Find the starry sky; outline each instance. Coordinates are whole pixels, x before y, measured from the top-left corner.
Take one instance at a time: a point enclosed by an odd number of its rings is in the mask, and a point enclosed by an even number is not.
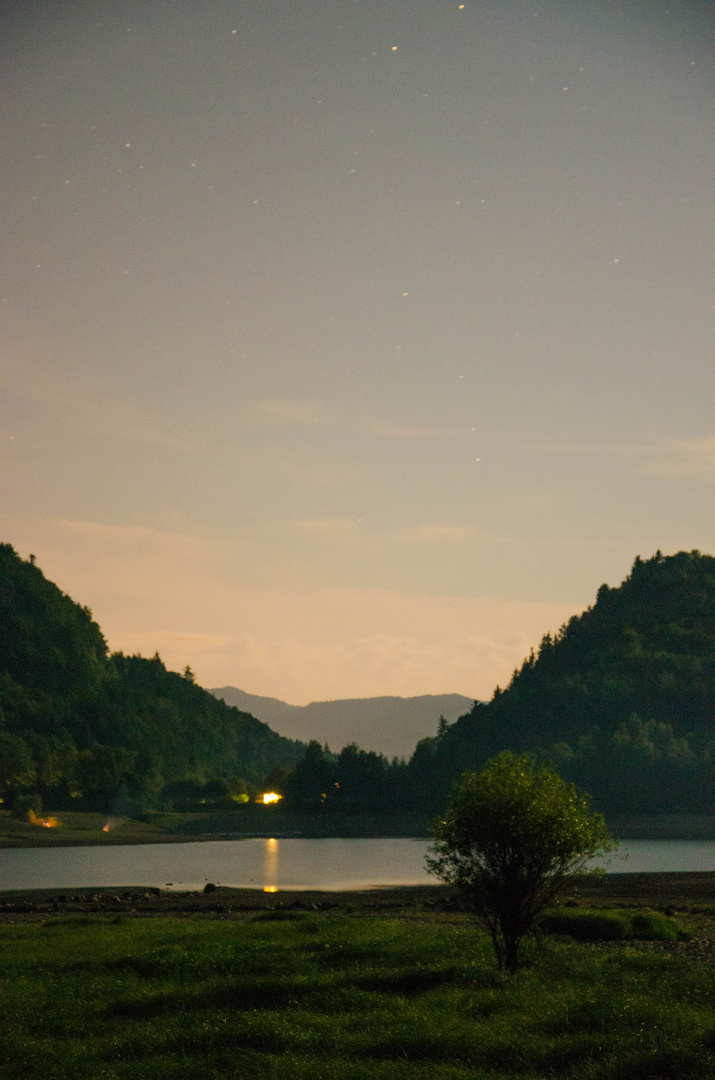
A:
[[[715,554],[715,482],[713,5],[704,0],[9,0],[4,12],[5,198],[0,463],[3,539],[92,611],[113,649],[161,655],[170,668],[192,667],[202,686],[232,685],[299,704],[328,698],[456,692],[486,698],[541,637],[590,604],[600,583],[619,584],[637,556],[695,548]]]

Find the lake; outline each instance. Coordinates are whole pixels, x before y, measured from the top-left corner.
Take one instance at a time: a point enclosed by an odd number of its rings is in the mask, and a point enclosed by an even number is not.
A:
[[[430,842],[423,839],[250,839],[171,844],[21,849],[0,850],[0,890],[136,886],[155,886],[182,891],[202,889],[206,882],[267,891],[311,889],[336,890],[437,883],[424,869],[424,858]],[[618,854],[608,861],[607,870],[618,873],[664,871],[715,871],[715,841],[642,840],[624,842]]]

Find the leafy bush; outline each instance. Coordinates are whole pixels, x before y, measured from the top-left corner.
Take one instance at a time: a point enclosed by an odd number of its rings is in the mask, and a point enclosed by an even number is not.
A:
[[[427,870],[455,888],[462,902],[492,938],[499,968],[513,973],[518,967],[520,943],[533,931],[543,911],[581,876],[599,872],[586,869],[590,859],[617,849],[619,842],[610,835],[603,817],[590,809],[588,797],[563,781],[550,767],[538,764],[527,755],[516,756],[505,750],[479,773],[465,771],[455,787],[445,815],[434,823],[432,834],[436,839],[426,858]]]
[[[542,930],[550,934],[568,935],[578,941],[611,940],[622,940],[629,936],[630,920],[621,913],[611,912],[598,912],[569,910],[549,913],[543,917],[540,924]]]
[[[578,941],[619,940],[633,939],[669,941],[677,940],[677,927],[670,918],[654,912],[644,911],[631,913],[624,910],[603,911],[571,909],[547,913],[540,924],[542,930],[550,934],[568,935]]]
[[[639,912],[632,915],[632,937],[639,939],[669,941],[676,940],[678,936],[677,928],[674,922],[666,916],[655,912]]]

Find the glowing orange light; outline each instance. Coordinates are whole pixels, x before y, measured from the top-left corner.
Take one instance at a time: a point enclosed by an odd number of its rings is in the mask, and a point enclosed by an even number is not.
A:
[[[269,886],[264,886],[264,887],[263,891],[267,893],[275,893],[279,892],[277,886],[271,885]]]
[[[49,828],[60,827],[62,824],[56,817],[52,816],[45,818],[39,818],[31,808],[28,812],[28,820],[31,825],[41,826]]]
[[[265,804],[269,804],[278,802],[282,797],[280,794],[273,792],[266,792],[268,793],[263,793],[261,801]]]

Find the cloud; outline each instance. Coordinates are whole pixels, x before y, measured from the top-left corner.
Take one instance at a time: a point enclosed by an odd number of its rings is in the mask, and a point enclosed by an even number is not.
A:
[[[671,440],[649,447],[632,448],[632,456],[636,459],[638,471],[649,475],[662,477],[715,479],[715,436],[684,440]]]
[[[441,435],[447,434],[447,432],[436,428],[405,427],[383,423],[375,423],[371,424],[358,425],[354,428],[375,435],[399,439],[417,439],[432,438]]]
[[[251,400],[242,403],[240,407],[241,418],[249,427],[268,428],[332,426],[332,422],[325,412],[323,407],[315,403],[281,399]]]
[[[90,607],[113,650],[152,656],[157,650],[169,668],[180,672],[189,663],[202,686],[236,685],[249,692],[278,697],[296,704],[332,698],[457,692],[481,698],[489,697],[497,683],[503,684],[546,631],[555,631],[571,615],[584,609],[591,595],[569,604],[523,602],[496,597],[466,597],[370,588],[323,588],[297,584],[295,574],[285,578],[285,587],[258,584],[250,551],[241,537],[213,537],[142,525],[114,525],[82,520],[30,522],[9,537],[23,553],[33,551],[43,572],[75,600]],[[307,519],[302,528],[337,535],[354,522],[338,519]]]
[[[49,524],[72,534],[79,539],[87,540],[115,548],[119,547],[133,551],[137,548],[154,551],[167,549],[204,547],[215,542],[204,536],[194,535],[142,525],[119,525],[88,521],[56,518],[50,520]]]
[[[327,518],[323,519],[311,519],[299,520],[292,522],[292,527],[301,532],[312,534],[346,535],[355,533],[359,524],[355,519],[343,518]]]
[[[517,545],[523,541],[509,537],[496,535],[471,525],[427,524],[408,528],[384,529],[362,527],[362,519],[336,517],[333,518],[296,520],[290,523],[293,528],[302,533],[318,535],[351,536],[361,533],[372,545],[379,544],[391,545],[402,544],[406,541],[433,543],[460,543],[473,539],[501,545]]]
[[[509,547],[521,546],[525,541],[516,537],[492,532],[476,526],[466,525],[453,525],[429,524],[396,531],[391,535],[400,540],[423,541],[427,543],[445,542],[450,543],[460,543],[473,540],[483,543]]]
[[[323,403],[281,399],[253,400],[244,401],[239,408],[242,423],[249,428],[321,428],[333,430],[357,432],[382,437],[397,439],[421,439],[444,435],[454,435],[451,431],[428,427],[406,426],[383,421],[349,418],[339,414]]]
[[[165,630],[132,631],[123,636],[123,651],[132,654],[152,655],[158,651],[162,657],[169,655],[173,657],[186,655],[197,656],[215,655],[234,651],[240,640],[234,636],[202,634],[189,631]]]
[[[192,452],[213,455],[220,452],[215,445],[228,437],[234,440],[237,432],[305,431],[309,429],[361,433],[379,438],[414,440],[455,435],[452,431],[343,416],[322,402],[285,399],[246,399],[235,402],[228,401],[204,418],[198,412],[178,430],[176,424],[159,412],[134,402],[96,392],[89,397],[85,389],[30,383],[5,390],[39,406],[61,423],[71,422],[73,426],[110,438],[148,445],[183,453]]]
[[[493,632],[483,626],[481,633],[466,634],[460,621],[453,638],[431,637],[428,621],[421,622],[418,632],[397,634],[375,632],[349,636],[336,627],[333,641],[315,637],[308,599],[303,613],[306,634],[272,635],[245,633],[233,635],[204,635],[183,631],[157,630],[122,635],[121,647],[125,652],[152,655],[156,650],[170,669],[181,670],[188,662],[204,686],[235,685],[249,692],[278,697],[293,704],[304,704],[310,701],[379,695],[413,696],[425,693],[459,692],[469,697],[489,698],[497,684],[506,685],[512,673],[548,629],[555,630],[562,620],[560,609],[556,620],[543,619],[536,634],[513,626]],[[293,607],[293,598],[285,597],[287,606]]]
[[[20,532],[27,535],[43,572],[79,602],[89,604],[98,619],[103,611],[155,612],[149,626],[174,621],[160,617],[162,612],[173,607],[175,597],[180,593],[182,604],[195,607],[215,586],[216,574],[224,564],[226,540],[143,525],[116,525],[91,521],[54,518],[41,523],[28,523]]]
[[[157,608],[150,602],[143,613],[107,612],[106,627],[111,647],[151,655],[157,650],[169,668],[180,671],[188,662],[202,686],[234,685],[253,693],[278,697],[294,704],[349,697],[456,692],[487,699],[497,684],[505,685],[513,671],[547,631],[555,631],[580,605],[522,603],[494,598],[456,598],[373,590],[281,590],[236,588],[204,597],[202,611],[193,611],[180,597],[175,610],[162,612],[183,628],[172,628],[170,623],[150,632],[138,627],[150,625]],[[215,633],[191,629],[210,621],[217,627]]]
[[[715,437],[706,436],[693,439],[670,439],[641,444],[579,444],[557,443],[543,447],[544,452],[562,454],[598,455],[620,458],[632,464],[633,472],[665,478],[715,479]]]
[[[471,526],[436,525],[425,525],[405,530],[401,534],[409,538],[439,541],[443,540],[459,542],[474,537],[478,531]]]
[[[158,414],[138,405],[97,393],[92,398],[74,389],[65,390],[48,386],[28,385],[14,391],[18,397],[27,399],[54,413],[59,422],[71,421],[72,425],[103,436],[183,452],[187,449],[186,439],[173,434],[164,418]]]

